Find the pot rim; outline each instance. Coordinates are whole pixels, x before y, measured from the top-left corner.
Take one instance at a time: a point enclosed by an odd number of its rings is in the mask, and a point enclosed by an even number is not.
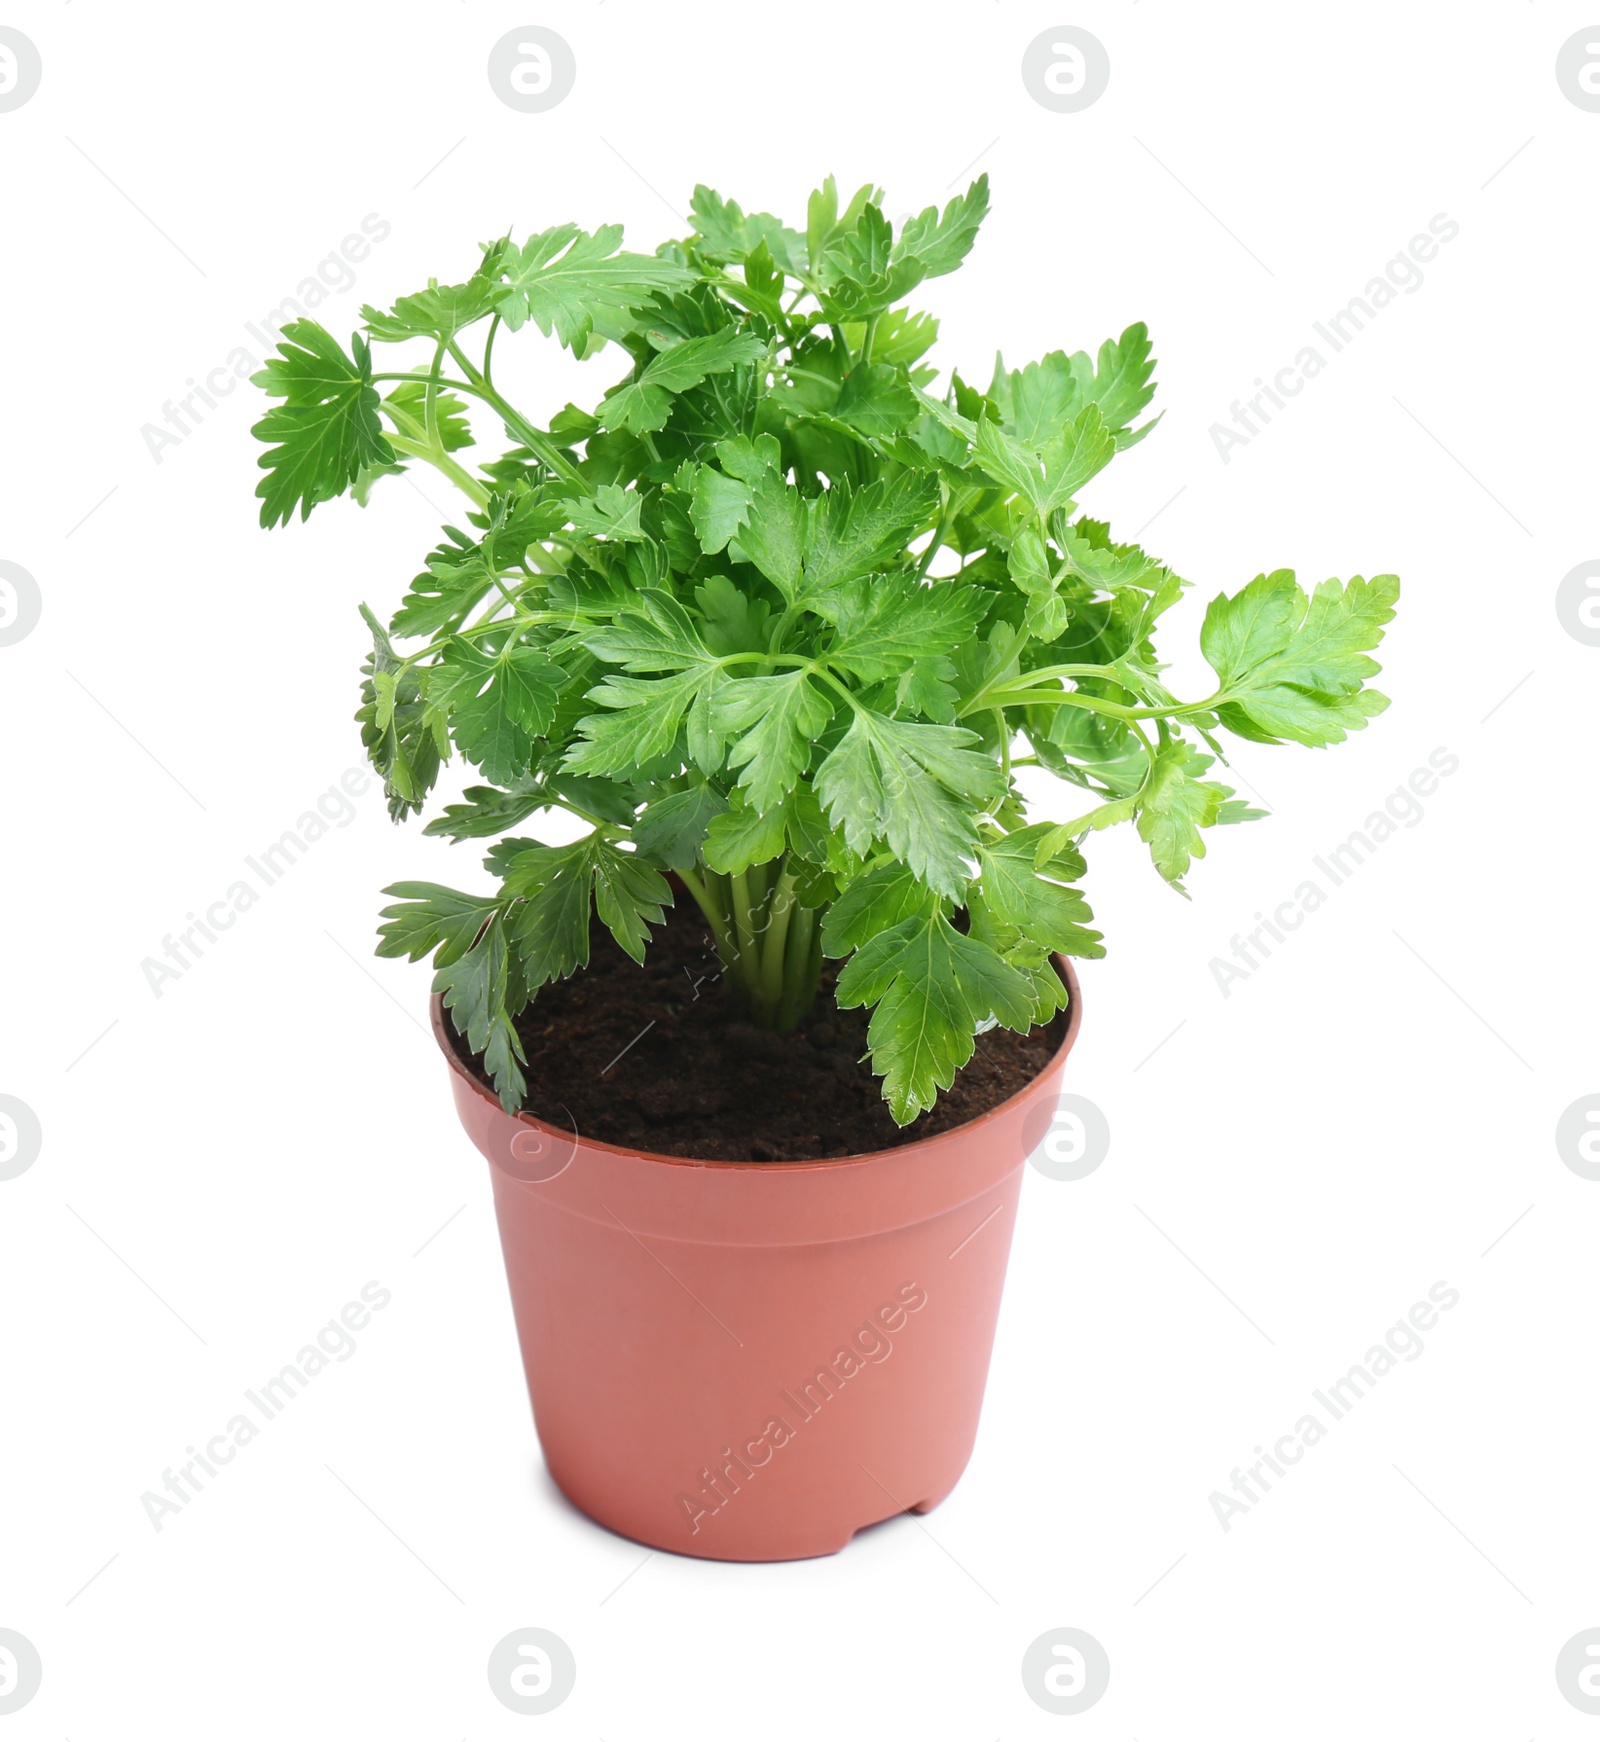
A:
[[[719,1169],[767,1174],[857,1168],[903,1155],[913,1148],[931,1149],[947,1144],[1006,1114],[1032,1093],[1037,1083],[1058,1067],[1077,1039],[1082,1017],[1082,994],[1071,959],[1056,953],[1051,957],[1067,988],[1069,995],[1067,1026],[1061,1042],[1043,1069],[1017,1092],[978,1117],[914,1143],[842,1157],[781,1161],[726,1161],[667,1155],[642,1149],[620,1147],[551,1124],[524,1110],[508,1116],[497,1098],[462,1061],[450,1038],[441,993],[430,996],[430,1014],[432,1033],[453,1074],[478,1097],[504,1116],[560,1139],[576,1138],[577,1143],[607,1156],[698,1169]]]

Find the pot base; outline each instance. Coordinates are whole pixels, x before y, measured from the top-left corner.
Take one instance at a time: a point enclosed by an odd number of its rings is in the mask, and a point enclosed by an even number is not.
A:
[[[751,1541],[737,1546],[686,1541],[676,1535],[656,1537],[626,1529],[604,1516],[601,1508],[589,1506],[552,1474],[551,1479],[566,1501],[597,1526],[622,1539],[656,1551],[704,1559],[754,1564],[830,1557],[844,1551],[861,1533],[906,1515],[926,1515],[947,1499],[956,1484],[952,1483],[941,1495],[904,1507],[897,1507],[866,1517],[843,1534],[788,1531],[763,1543]]]

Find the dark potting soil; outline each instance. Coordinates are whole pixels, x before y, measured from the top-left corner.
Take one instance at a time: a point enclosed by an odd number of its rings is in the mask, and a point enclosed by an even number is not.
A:
[[[904,1128],[896,1126],[881,1098],[881,1085],[866,1062],[869,1011],[836,1009],[831,991],[841,963],[825,963],[819,995],[809,1017],[790,1035],[771,1034],[744,1023],[720,985],[721,965],[702,916],[682,892],[664,927],[653,935],[644,966],[636,965],[598,924],[593,927],[590,963],[569,980],[543,987],[517,1022],[528,1060],[526,1110],[548,1122],[615,1146],[702,1160],[778,1161],[832,1158],[896,1147],[950,1130],[987,1112],[1023,1089],[1049,1064],[1065,1033],[1066,1011],[1023,1036],[998,1027],[978,1036],[975,1054],[932,1110]],[[447,1020],[458,1053],[485,1085],[490,1079]]]

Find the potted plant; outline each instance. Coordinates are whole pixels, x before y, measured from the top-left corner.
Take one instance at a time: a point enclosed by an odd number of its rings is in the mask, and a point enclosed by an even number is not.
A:
[[[465,1126],[488,1159],[538,1431],[555,1481],[594,1517],[648,1544],[724,1559],[788,1558],[837,1550],[865,1523],[940,1500],[963,1470],[976,1430],[1023,1160],[1048,1123],[1081,1010],[1069,958],[1103,953],[1079,884],[1088,836],[1130,822],[1177,889],[1213,827],[1258,816],[1215,777],[1222,736],[1327,746],[1387,705],[1367,684],[1399,587],[1392,575],[1303,589],[1281,569],[1210,601],[1199,635],[1212,693],[1183,701],[1166,686],[1152,637],[1187,583],[1079,509],[1077,498],[1114,456],[1148,434],[1153,362],[1142,324],[1099,347],[933,388],[936,322],[903,299],[964,261],[988,206],[987,178],[893,230],[870,186],[840,206],[832,179],[811,196],[804,232],[697,188],[691,236],[644,255],[620,251],[621,229],[566,226],[488,244],[472,274],[371,309],[347,350],[314,321],[293,321],[256,382],[278,401],[261,420],[261,523],[269,527],[424,462],[468,499],[385,625],[372,613],[358,720],[396,821],[425,809],[444,765],[457,756],[478,775],[424,832],[489,847],[482,892],[407,882],[389,888],[378,954],[434,959],[434,1025]],[[616,360],[604,395],[536,419],[511,403],[496,376],[496,345],[531,324],[581,356]],[[1030,820],[1016,782],[1027,766],[1081,793],[1060,820]],[[567,812],[582,832],[557,846],[514,831],[541,811]]]

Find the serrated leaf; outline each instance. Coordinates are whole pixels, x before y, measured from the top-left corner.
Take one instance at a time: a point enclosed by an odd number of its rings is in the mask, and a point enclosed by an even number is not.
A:
[[[383,778],[390,817],[396,821],[421,808],[438,775],[443,752],[448,752],[448,740],[442,746],[416,670],[399,660],[386,633],[364,606],[361,612],[373,636],[373,647],[362,666],[361,704],[356,714],[364,747],[375,771]]]
[[[559,691],[567,674],[535,648],[509,646],[492,655],[460,636],[449,641],[439,660],[428,672],[426,688],[429,699],[447,712],[452,735],[465,756],[480,767],[491,782],[504,786],[527,774],[533,740],[543,734],[553,718]]]
[[[847,955],[881,932],[889,930],[914,917],[927,917],[940,910],[940,897],[902,864],[891,863],[871,868],[847,886],[826,912],[822,926],[823,949],[830,958]]]
[[[674,394],[699,385],[710,376],[759,361],[766,353],[766,343],[755,335],[730,328],[713,334],[686,339],[658,353],[642,369],[635,380],[612,390],[602,402],[598,413],[605,428],[647,433],[661,429],[668,422]]]
[[[877,1004],[867,1032],[874,1070],[883,1077],[885,1097],[897,1124],[904,1125],[934,1105],[939,1091],[950,1087],[956,1073],[972,1056],[977,1028],[990,1018],[1024,1033],[1032,1025],[1038,1000],[1029,978],[986,945],[955,930],[940,912],[911,918],[875,936],[855,952],[839,976],[835,995],[841,1008]]]
[[[937,513],[938,489],[931,479],[905,472],[893,480],[878,480],[856,490],[841,482],[808,504],[804,538],[803,581],[798,594],[803,603],[825,598],[834,588],[880,570],[903,552],[909,539]]]
[[[905,307],[885,312],[879,319],[873,333],[872,359],[874,363],[889,363],[908,368],[931,349],[937,338],[938,320],[925,311],[914,311]]]
[[[649,926],[662,924],[665,907],[672,905],[671,888],[654,868],[597,833],[561,847],[527,844],[511,858],[505,869],[505,890],[520,899],[512,919],[513,933],[524,975],[530,988],[565,977],[588,963],[590,903],[619,943],[635,960],[642,961]]]
[[[485,246],[484,260],[465,283],[442,286],[431,280],[426,290],[399,298],[388,313],[365,304],[360,312],[373,339],[394,343],[421,335],[447,341],[467,326],[491,313],[505,289],[498,279],[507,239]]]
[[[813,744],[832,716],[834,704],[804,670],[781,675],[756,677],[725,683],[717,705],[716,722],[734,739],[728,751],[728,766],[740,770],[739,782],[753,807],[761,814],[773,808],[790,791],[809,761]]]
[[[513,1019],[526,1004],[526,993],[512,961],[501,914],[495,913],[479,942],[462,956],[437,969],[433,984],[460,1033],[464,1034],[473,1050],[481,1055],[504,1108],[510,1113],[520,1106],[527,1087],[521,1068],[526,1058]]]
[[[790,273],[804,271],[807,255],[805,239],[768,212],[745,214],[737,203],[728,200],[702,183],[694,188],[690,210],[697,236],[697,251],[711,259],[729,261],[745,259],[764,247],[771,259]]]
[[[492,786],[474,785],[463,789],[463,802],[446,805],[440,816],[430,821],[423,830],[424,835],[455,840],[482,839],[500,836],[530,815],[556,801],[538,784],[525,791],[504,791]]]
[[[675,671],[714,665],[717,660],[701,639],[696,626],[681,604],[668,591],[648,588],[618,614],[612,624],[587,631],[583,637],[585,645],[600,658],[634,672]]]
[[[956,721],[958,694],[955,682],[956,668],[952,660],[939,655],[919,656],[898,676],[895,694],[897,711],[906,714],[919,714],[937,723],[950,724]]]
[[[504,871],[507,891],[520,898],[512,914],[512,935],[526,981],[530,988],[566,978],[588,962],[594,836],[556,848],[535,843],[524,847],[511,858]]]
[[[902,675],[922,659],[946,656],[970,637],[988,606],[987,596],[956,581],[921,582],[903,572],[870,580],[864,577],[841,589],[831,614],[837,631],[825,654],[829,663],[870,683]]]
[[[314,507],[349,490],[364,469],[395,464],[396,456],[381,428],[378,391],[373,385],[370,346],[359,334],[352,338],[352,354],[348,356],[325,329],[310,320],[286,323],[276,352],[250,380],[270,395],[283,399],[254,424],[252,434],[270,447],[258,462],[265,473],[255,492],[261,500],[260,523],[265,529],[289,522],[297,505],[303,522]]]
[[[443,966],[465,954],[500,904],[497,896],[479,897],[430,882],[400,882],[384,888],[383,894],[398,898],[395,904],[383,909],[376,954],[382,957],[405,957],[413,961],[437,951],[436,965]]]
[[[1041,868],[1035,866],[1039,847],[1053,828],[1046,822],[1020,829],[997,841],[984,842],[980,847],[980,893],[990,912],[1006,924],[1016,927],[1027,940],[1049,951],[1088,957],[1104,955],[1100,933],[1087,928],[1093,916],[1083,895],[1064,880],[1083,873],[1083,860],[1073,852],[1069,860],[1058,853]]]
[[[894,250],[896,258],[914,258],[920,263],[924,277],[940,277],[957,269],[970,251],[988,208],[989,186],[987,173],[981,174],[964,193],[947,203],[942,215],[931,205],[905,223]]]
[[[692,522],[702,550],[708,554],[719,553],[740,530],[750,506],[751,498],[749,487],[743,482],[707,465],[696,467],[690,510]]]
[[[978,736],[962,728],[895,720],[861,708],[843,738],[822,762],[815,779],[816,792],[853,851],[865,854],[879,836],[930,888],[956,899],[964,892],[976,835],[970,807],[961,798],[994,796],[1002,778],[994,763],[967,748]]]
[[[675,745],[686,713],[698,700],[707,677],[702,670],[688,670],[652,680],[615,675],[588,692],[589,699],[611,711],[584,716],[576,724],[581,737],[571,745],[561,766],[573,773],[630,776],[666,757]],[[720,762],[720,758],[710,767],[700,764],[709,774]]]
[[[583,536],[617,541],[644,540],[647,536],[641,528],[640,517],[642,499],[637,492],[616,484],[602,484],[592,497],[574,500],[567,504],[567,512],[575,531]]]
[[[805,501],[794,487],[784,482],[776,473],[763,470],[745,484],[749,499],[742,521],[730,547],[731,556],[754,564],[791,602],[799,590],[805,551],[807,512]]]
[[[756,864],[765,864],[781,856],[785,849],[787,834],[787,807],[782,802],[763,813],[758,810],[737,790],[732,804],[712,820],[706,836],[703,855],[707,867],[721,875],[741,872]]]
[[[866,364],[859,364],[846,375],[831,414],[864,436],[882,437],[907,429],[920,414],[920,408],[911,391],[910,382],[903,367],[876,360]]]
[[[1094,363],[1084,351],[1069,356],[1058,350],[1018,370],[1007,372],[999,358],[988,395],[1000,410],[1008,432],[1025,442],[1041,448],[1092,403],[1100,407],[1103,423],[1118,450],[1131,446],[1149,432],[1153,422],[1131,430],[1132,420],[1154,397],[1153,362],[1145,323],[1134,323],[1115,341],[1105,340]]]
[[[1307,599],[1297,584],[1292,570],[1279,570],[1255,578],[1231,598],[1221,593],[1209,603],[1201,631],[1201,650],[1224,687],[1245,676],[1285,649],[1307,609]]]
[[[703,618],[702,634],[707,647],[719,656],[743,652],[765,652],[768,645],[770,612],[766,601],[749,597],[726,575],[714,574],[694,590]]]
[[[1208,607],[1201,638],[1202,651],[1218,674],[1225,700],[1218,713],[1222,723],[1239,734],[1272,742],[1286,738],[1316,746],[1336,742],[1387,706],[1386,698],[1361,686],[1381,668],[1368,652],[1379,645],[1398,598],[1399,582],[1393,575],[1322,582],[1308,599],[1290,570],[1257,577],[1232,598],[1220,594]]]
[[[708,843],[708,832],[728,809],[728,802],[718,790],[703,781],[683,791],[652,798],[639,815],[632,830],[637,850],[658,864],[677,870],[691,869],[699,862],[702,845]]]
[[[1163,877],[1178,887],[1193,858],[1204,857],[1206,849],[1202,831],[1214,824],[1228,793],[1221,785],[1198,778],[1211,766],[1213,758],[1196,752],[1181,740],[1174,740],[1158,749],[1151,775],[1138,799],[1137,831],[1150,848],[1153,861]]]
[[[1115,453],[1114,439],[1104,426],[1098,405],[1091,404],[1080,411],[1072,422],[1039,448],[1030,445],[1007,433],[995,420],[985,417],[976,428],[975,457],[982,470],[997,483],[1021,494],[1038,515],[1045,515],[1068,504],[1080,488],[1108,463]]]
[[[1147,328],[1142,321],[1129,326],[1117,341],[1105,340],[1099,350],[1090,397],[1100,406],[1105,426],[1115,434],[1119,449],[1141,438],[1147,428],[1128,434],[1134,418],[1151,401],[1156,387],[1151,378],[1154,366]]]
[[[674,905],[670,887],[657,871],[633,853],[624,852],[602,841],[593,856],[595,909],[598,916],[610,931],[616,941],[636,962],[643,963],[650,927],[663,924],[665,908]]]
[[[513,332],[530,319],[548,336],[553,331],[561,343],[581,354],[599,318],[624,325],[660,293],[686,288],[695,282],[694,274],[677,262],[662,258],[619,252],[623,227],[609,224],[589,235],[570,223],[546,230],[520,245],[508,243],[499,263],[503,288],[495,306]]]
[[[1288,685],[1274,685],[1258,689],[1252,688],[1242,700],[1218,708],[1219,721],[1237,734],[1259,742],[1272,743],[1290,740],[1315,748],[1342,741],[1349,732],[1363,729],[1368,721],[1389,707],[1388,696],[1367,687],[1354,694],[1328,694]]]

